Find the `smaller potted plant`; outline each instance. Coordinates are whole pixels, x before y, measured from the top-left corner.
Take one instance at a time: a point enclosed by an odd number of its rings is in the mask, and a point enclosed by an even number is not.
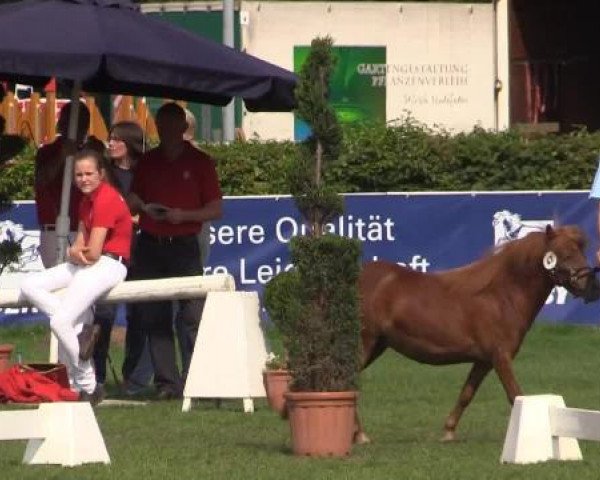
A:
[[[263,381],[269,406],[283,418],[286,418],[286,407],[284,395],[288,390],[291,376],[285,356],[275,354],[274,352],[270,352],[267,357],[263,374]]]
[[[10,369],[11,365],[12,365],[11,360],[11,355],[14,349],[14,344],[0,344],[0,374]]]
[[[284,394],[288,391],[291,378],[288,349],[290,343],[289,339],[293,326],[292,321],[297,315],[302,307],[293,293],[296,287],[296,274],[293,270],[279,274],[276,281],[269,282],[264,294],[264,302],[268,309],[272,328],[265,329],[267,340],[273,351],[268,355],[263,377],[269,405],[284,418],[288,418]]]

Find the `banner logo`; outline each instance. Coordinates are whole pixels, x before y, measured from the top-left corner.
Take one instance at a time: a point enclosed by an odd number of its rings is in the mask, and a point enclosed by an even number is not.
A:
[[[547,225],[554,226],[554,220],[522,220],[521,215],[513,213],[508,210],[501,210],[494,214],[492,223],[494,230],[494,245],[498,246],[510,241],[523,237],[532,232],[545,230]]]

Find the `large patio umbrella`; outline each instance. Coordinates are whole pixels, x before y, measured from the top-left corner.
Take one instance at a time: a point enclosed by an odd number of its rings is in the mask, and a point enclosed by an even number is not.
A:
[[[52,77],[73,81],[72,100],[78,99],[81,89],[92,92],[128,94],[171,98],[224,106],[234,97],[241,97],[250,111],[287,111],[293,108],[296,77],[293,73],[252,56],[186,31],[160,20],[141,14],[137,6],[129,0],[28,0],[0,6],[0,78],[38,85],[44,84]],[[67,158],[60,212],[56,227],[61,256],[65,250],[69,224],[68,213],[72,160]],[[73,102],[69,138],[75,138],[78,102]]]
[[[0,6],[0,75],[36,84],[45,83],[51,77],[79,81],[85,91],[173,98],[215,105],[225,105],[234,97],[242,97],[249,111],[287,111],[293,108],[296,77],[293,73],[252,56],[186,31],[168,23],[139,12],[138,6],[128,0],[28,0]]]

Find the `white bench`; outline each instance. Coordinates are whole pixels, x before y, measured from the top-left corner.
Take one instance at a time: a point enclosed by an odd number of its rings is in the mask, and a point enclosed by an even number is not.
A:
[[[210,291],[235,291],[235,279],[230,275],[211,275],[204,276],[176,277],[152,280],[139,280],[122,282],[113,288],[105,295],[99,299],[98,303],[114,303],[152,301],[196,298],[205,297]],[[31,306],[21,295],[19,288],[0,289],[0,308],[9,308]],[[58,362],[58,346],[56,338],[52,334],[50,347],[49,362],[54,363]]]
[[[198,332],[184,391],[183,411],[190,411],[192,398],[243,398],[244,412],[252,412],[254,408],[252,399],[266,396],[262,380],[262,372],[266,359],[266,351],[259,320],[259,302],[257,292],[235,292],[235,279],[231,275],[216,274],[207,276],[177,277],[152,280],[138,280],[122,282],[101,298],[100,302],[112,303],[188,299],[206,297],[205,307]],[[18,289],[0,289],[0,307],[20,307],[28,305],[20,296]],[[57,359],[57,345],[54,340],[50,349],[50,362],[55,363]]]
[[[64,466],[75,466],[87,463],[110,463],[110,459],[101,433],[92,409],[88,402],[56,402],[40,404],[38,409],[0,411],[0,440],[28,440],[23,460],[27,464],[58,464]]]

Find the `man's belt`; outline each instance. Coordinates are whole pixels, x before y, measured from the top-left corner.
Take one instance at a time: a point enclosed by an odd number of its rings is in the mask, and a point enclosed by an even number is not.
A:
[[[187,243],[191,241],[197,241],[197,234],[178,235],[174,236],[160,235],[155,235],[148,233],[142,230],[139,235],[140,240],[143,239],[147,241],[161,245],[172,245],[182,243]]]

